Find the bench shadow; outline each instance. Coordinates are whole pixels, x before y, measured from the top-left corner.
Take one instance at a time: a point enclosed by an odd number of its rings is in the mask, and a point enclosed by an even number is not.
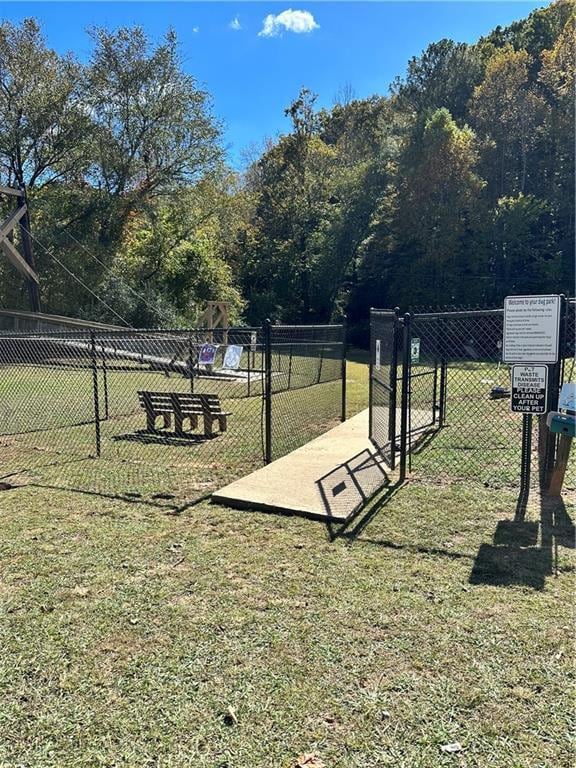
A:
[[[203,434],[187,433],[180,435],[173,432],[152,432],[140,430],[135,432],[113,435],[111,439],[115,441],[119,441],[136,442],[142,444],[157,444],[174,446],[179,447],[189,447],[190,445],[206,443],[221,436],[226,433],[215,433],[209,436]]]

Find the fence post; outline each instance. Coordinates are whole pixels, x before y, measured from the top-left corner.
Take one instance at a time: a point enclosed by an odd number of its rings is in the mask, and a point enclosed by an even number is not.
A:
[[[249,398],[251,394],[251,385],[252,371],[251,358],[253,353],[252,348],[252,339],[251,336],[249,342],[247,346],[248,350],[247,357],[247,371],[248,375],[247,382],[247,397]]]
[[[96,453],[98,457],[101,455],[101,439],[100,424],[99,401],[98,376],[96,349],[95,333],[92,330],[90,333],[91,342],[92,370],[93,393],[94,413],[95,431]]]
[[[373,432],[373,372],[374,368],[373,359],[373,335],[374,337],[373,328],[374,324],[373,309],[371,306],[369,310],[369,388],[369,438],[372,438]]]
[[[105,420],[109,420],[109,401],[108,378],[108,371],[105,350],[104,345],[102,345],[102,365],[103,373],[104,395],[104,404],[105,412],[104,416]]]
[[[193,352],[192,335],[188,333],[188,372],[190,383],[190,392],[194,394],[194,387],[193,364]]]
[[[566,347],[565,333],[566,329],[566,319],[568,304],[565,296],[561,295],[561,304],[558,346],[558,363],[548,366],[549,372],[548,395],[548,412],[557,410],[559,393],[562,376],[563,360],[562,356]],[[540,481],[542,490],[548,490],[555,461],[558,440],[556,434],[551,433],[546,424],[546,414],[539,416],[539,447]]]
[[[410,376],[410,340],[411,330],[410,325],[411,317],[409,313],[405,313],[404,318],[402,369],[401,419],[400,452],[400,481],[403,482],[406,477],[408,430],[409,388]]]
[[[440,378],[438,412],[438,424],[439,428],[443,428],[445,420],[446,400],[447,378],[447,362],[443,353],[444,351],[443,340],[444,322],[442,318],[438,318],[439,329],[437,335],[437,342],[438,348],[443,352],[440,356]]]
[[[264,458],[265,464],[271,463],[272,459],[272,359],[271,336],[271,322],[268,318],[263,325],[265,382],[264,393],[264,427],[265,453]]]
[[[400,311],[399,307],[394,307],[394,315],[392,337],[392,351],[390,363],[389,378],[390,391],[389,400],[389,413],[388,436],[390,443],[390,465],[393,470],[395,468],[396,454],[396,432],[397,388],[398,346],[400,322]]]
[[[345,314],[342,319],[342,338],[341,361],[341,422],[346,421],[347,399],[347,317]]]
[[[522,433],[521,464],[520,493],[521,502],[518,506],[518,512],[523,512],[522,508],[528,497],[530,484],[531,468],[532,429],[532,414],[523,414]]]

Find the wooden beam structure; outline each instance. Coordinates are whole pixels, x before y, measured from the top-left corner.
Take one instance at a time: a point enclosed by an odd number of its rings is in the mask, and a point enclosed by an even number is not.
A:
[[[30,220],[25,190],[20,188],[16,188],[0,185],[0,194],[17,197],[17,207],[0,226],[0,250],[18,271],[23,275],[27,282],[30,305],[33,312],[40,312],[39,279],[36,271],[30,232]],[[13,241],[14,229],[19,224],[20,234],[20,240],[23,254],[16,248]]]

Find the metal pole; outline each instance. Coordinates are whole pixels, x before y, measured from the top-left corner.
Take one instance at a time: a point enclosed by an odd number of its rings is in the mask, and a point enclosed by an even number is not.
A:
[[[389,377],[390,394],[389,397],[389,418],[388,435],[390,443],[390,464],[392,469],[395,469],[396,453],[396,428],[397,392],[398,344],[400,336],[399,332],[400,326],[400,311],[399,307],[395,307],[394,314],[392,337],[392,352],[390,364]]]
[[[272,358],[271,335],[271,322],[268,318],[263,325],[264,345],[265,388],[264,391],[264,398],[265,422],[264,426],[265,434],[265,464],[271,463],[272,459]]]
[[[374,321],[373,310],[372,306],[369,310],[370,326],[369,351],[369,437],[372,438],[373,432],[373,410],[374,406],[373,401],[373,358],[375,353],[373,345],[374,343]]]
[[[565,296],[561,295],[560,323],[558,339],[558,362],[548,367],[549,372],[548,397],[548,411],[557,410],[558,400],[561,381],[562,357],[565,347],[565,336],[567,301]],[[540,416],[539,443],[540,466],[541,472],[540,478],[542,489],[548,489],[555,461],[558,441],[556,434],[551,433],[546,424],[546,414]]]
[[[96,454],[99,458],[101,454],[101,439],[100,424],[99,401],[98,380],[97,363],[96,350],[95,335],[93,331],[90,333],[91,339],[92,365],[93,395],[95,429]]]
[[[400,453],[400,481],[403,482],[406,477],[407,449],[408,427],[409,387],[410,365],[410,323],[411,317],[408,312],[404,316],[403,348],[402,375],[401,416]]]
[[[341,360],[341,420],[343,423],[346,419],[347,393],[347,318],[345,314],[342,319],[342,337]]]
[[[190,384],[190,392],[194,394],[194,385],[193,362],[193,350],[192,337],[189,333],[188,342],[188,364]]]
[[[520,485],[521,495],[527,495],[529,490],[531,470],[531,457],[532,435],[532,414],[523,414],[522,435],[521,471]]]
[[[105,416],[105,420],[109,420],[109,402],[108,379],[108,371],[107,366],[105,349],[104,344],[101,345],[102,355],[103,383],[104,383],[104,398]]]
[[[248,345],[247,364],[248,362],[247,373],[248,371],[247,390],[247,397],[250,397],[251,391],[251,385],[252,369],[251,362],[252,350],[251,337]]]

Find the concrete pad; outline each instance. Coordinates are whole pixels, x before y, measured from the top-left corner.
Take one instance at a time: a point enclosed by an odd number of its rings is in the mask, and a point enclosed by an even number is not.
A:
[[[360,508],[370,496],[390,482],[390,471],[368,438],[368,411],[367,409],[300,448],[243,478],[232,483],[213,494],[212,502],[232,507],[295,514],[326,520],[344,521]]]

